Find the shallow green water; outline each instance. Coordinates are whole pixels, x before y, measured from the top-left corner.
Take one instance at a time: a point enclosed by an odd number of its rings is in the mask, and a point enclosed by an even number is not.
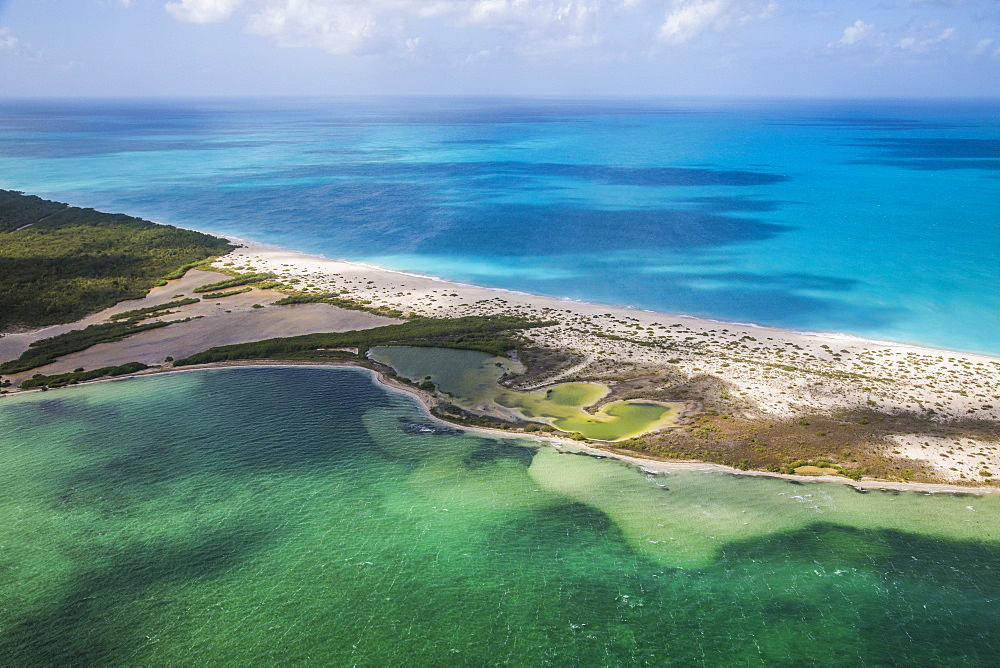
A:
[[[693,472],[654,476],[616,462],[554,450],[532,442],[416,432],[428,422],[412,398],[383,391],[363,372],[349,369],[239,368],[134,379],[3,399],[0,408],[0,663],[15,665],[99,664],[190,665],[297,663],[348,665],[692,665],[994,665],[1000,646],[1000,498],[855,491],[847,486]]]
[[[369,353],[372,359],[392,367],[401,375],[415,381],[432,380],[438,389],[449,394],[456,403],[467,408],[488,410],[507,409],[512,417],[547,423],[567,433],[578,432],[588,438],[607,441],[621,440],[664,426],[676,416],[677,408],[670,404],[650,401],[630,400],[612,402],[591,413],[582,409],[594,404],[608,394],[608,387],[597,383],[573,382],[561,383],[546,389],[530,392],[512,391],[496,383],[504,373],[523,373],[523,366],[519,362],[474,351],[436,348],[394,346],[372,348]]]
[[[370,348],[369,355],[372,359],[392,367],[398,374],[419,382],[427,378],[431,379],[438,389],[449,394],[457,401],[470,408],[478,408],[490,405],[497,395],[499,388],[497,382],[504,372],[523,373],[524,366],[509,358],[494,356],[477,351],[428,347],[393,346]]]

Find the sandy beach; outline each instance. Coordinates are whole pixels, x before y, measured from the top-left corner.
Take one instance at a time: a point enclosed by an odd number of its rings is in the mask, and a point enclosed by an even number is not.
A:
[[[250,243],[216,262],[220,268],[237,271],[274,272],[284,284],[306,293],[335,292],[346,298],[419,316],[444,317],[500,314],[519,315],[556,323],[524,333],[533,345],[571,353],[573,364],[555,370],[548,377],[532,378],[532,388],[568,378],[612,378],[626,372],[636,377],[656,372],[687,380],[712,379],[712,397],[737,415],[760,420],[794,420],[801,416],[857,410],[931,418],[941,424],[969,421],[992,426],[1000,420],[1000,360],[991,357],[831,334],[791,332],[477,287],[345,261],[328,259]],[[36,373],[50,374],[135,361],[159,365],[168,357],[178,358],[218,345],[315,332],[361,329],[399,321],[324,304],[269,306],[282,292],[256,289],[241,294],[182,307],[171,318],[193,318],[70,355],[50,365],[8,377],[15,383]],[[1000,469],[1000,445],[995,438],[953,438],[918,432],[896,434],[891,441],[869,444],[889,456],[924,467],[944,482],[983,482]],[[183,278],[153,290],[145,299],[125,302],[74,324],[0,336],[0,360],[14,359],[34,340],[106,320],[112,314],[193,294],[194,288],[220,279],[215,272],[191,271]]]

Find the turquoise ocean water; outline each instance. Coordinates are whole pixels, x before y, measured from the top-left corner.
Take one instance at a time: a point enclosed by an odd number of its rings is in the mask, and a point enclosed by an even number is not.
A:
[[[343,257],[496,287],[795,329],[835,331],[970,351],[1000,352],[1000,103],[876,101],[636,102],[532,100],[379,100],[2,102],[0,118],[0,187],[336,257]]]
[[[366,373],[350,369],[241,368],[146,377],[0,399],[0,663],[7,665],[558,665],[994,665],[1000,648],[1000,497],[854,491],[849,486],[705,473],[651,475],[614,461],[561,452],[534,442],[463,434],[416,433],[428,420],[413,399],[378,388]]]
[[[510,439],[421,432],[429,422],[411,398],[385,392],[357,369],[214,369],[0,398],[0,665],[232,665],[294,663],[333,665],[996,665],[1000,624],[1000,497],[856,491],[848,486],[693,472],[653,476],[625,465]],[[517,100],[289,100],[262,102],[0,102],[0,186],[179,225],[503,288],[793,328],[834,331],[999,354],[1000,125],[996,104],[883,102],[629,103]]]

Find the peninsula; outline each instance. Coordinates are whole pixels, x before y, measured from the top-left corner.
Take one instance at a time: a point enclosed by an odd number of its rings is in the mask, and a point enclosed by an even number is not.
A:
[[[616,455],[682,463],[709,462],[746,470],[850,477],[858,479],[989,486],[1000,469],[1000,360],[991,357],[829,334],[807,334],[495,290],[247,243],[233,249],[223,240],[214,240],[199,263],[179,255],[170,271],[140,299],[127,299],[76,320],[37,329],[30,318],[0,335],[0,372],[5,391],[61,385],[130,372],[151,373],[211,364],[276,363],[359,365],[375,369],[396,386],[418,394],[438,417],[467,426],[573,438]],[[372,346],[414,346],[480,351],[472,370],[491,360],[495,392],[484,402],[466,401],[423,368],[418,376],[367,353]],[[587,422],[606,425],[621,407],[645,412],[642,430],[588,432]],[[7,244],[42,222],[20,218],[0,235]],[[554,392],[569,413],[557,414],[538,408]]]

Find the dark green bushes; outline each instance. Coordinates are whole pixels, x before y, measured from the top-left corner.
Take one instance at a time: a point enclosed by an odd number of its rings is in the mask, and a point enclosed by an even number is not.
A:
[[[252,289],[250,286],[224,292],[218,292],[204,295],[200,298],[203,300],[210,300],[223,298],[248,292]],[[200,292],[196,288],[195,292]]]
[[[114,377],[134,373],[149,368],[147,364],[133,362],[122,365],[105,367],[89,371],[76,371],[68,373],[46,376],[38,373],[30,379],[23,381],[20,386],[23,389],[42,387],[54,388],[104,377]]]
[[[227,253],[234,247],[225,240],[198,232],[160,225],[128,216],[72,207],[11,191],[0,191],[0,330],[15,326],[34,327],[69,322],[122,301],[141,297],[164,278],[182,275],[187,269],[209,258]]]
[[[359,301],[341,297],[336,293],[322,293],[320,294],[298,294],[288,296],[274,302],[276,306],[313,303],[326,303],[345,309],[366,311],[375,314],[393,318],[404,318],[404,313],[397,309],[390,309],[386,307],[372,307],[368,301]]]
[[[192,290],[196,293],[202,293],[242,286],[257,284],[277,278],[275,274],[268,272],[258,272],[254,273],[238,274],[232,278],[201,286]]]
[[[165,311],[191,304],[201,302],[196,298],[187,298],[168,302],[163,304],[126,311],[110,316],[110,320],[127,320],[133,322],[160,314]]]

